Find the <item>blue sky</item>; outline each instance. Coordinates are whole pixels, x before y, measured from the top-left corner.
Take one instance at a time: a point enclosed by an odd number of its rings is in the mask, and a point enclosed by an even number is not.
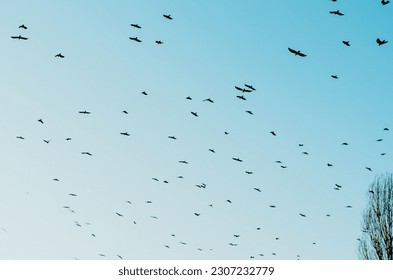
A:
[[[0,14],[1,60],[0,77],[1,170],[0,225],[1,259],[117,259],[119,255],[126,259],[249,259],[251,255],[257,259],[318,259],[357,259],[356,251],[362,210],[366,203],[367,188],[377,174],[391,171],[393,150],[392,141],[391,84],[392,70],[389,63],[393,58],[391,42],[378,47],[376,38],[392,40],[391,28],[393,21],[391,3],[383,7],[379,1],[267,1],[38,1],[4,1]],[[253,85],[257,91],[242,93],[234,86],[244,87],[244,83]],[[307,57],[296,57],[288,51],[288,47],[305,52]],[[29,37],[27,41],[10,39],[16,35]],[[343,17],[328,14],[333,10],[343,11]],[[136,36],[143,41],[139,44],[128,39]],[[138,23],[142,29],[131,28],[130,23]],[[350,40],[351,47],[344,46],[342,40]],[[163,14],[170,14],[174,20],[164,19]],[[80,154],[85,150],[92,153],[91,157]],[[335,184],[342,185],[341,191],[334,190]],[[91,111],[90,115],[78,114],[84,110]],[[205,189],[194,186],[202,183],[207,185]],[[247,100],[239,100],[236,95],[244,95]],[[119,132],[128,132],[130,137],[122,136]],[[53,57],[62,52],[64,59]],[[202,102],[210,97],[215,103]],[[29,29],[17,28],[24,23]],[[165,43],[157,46],[155,40]],[[243,162],[232,161],[239,157]]]

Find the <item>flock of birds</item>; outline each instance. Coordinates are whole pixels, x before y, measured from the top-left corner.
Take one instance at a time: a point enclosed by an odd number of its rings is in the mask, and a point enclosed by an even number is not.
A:
[[[256,91],[255,87],[247,82],[242,85],[234,85],[235,98],[242,102],[247,101],[248,95]],[[241,242],[240,234],[234,232],[232,235],[233,240],[227,242],[227,246],[235,247],[239,246]],[[295,56],[302,58],[306,58],[307,54],[293,48],[288,47],[288,51]],[[290,168],[282,159],[278,159],[274,162],[282,169]],[[127,214],[120,211],[116,211],[112,214],[119,218],[128,219]],[[156,182],[161,182],[165,184],[170,183],[168,178],[160,179],[153,175],[151,179]],[[229,156],[227,160],[232,160],[241,164],[244,160],[237,156]],[[310,155],[309,151],[304,150],[304,143],[296,143],[302,149],[301,154],[306,156]],[[78,211],[69,205],[64,205],[63,208],[68,211],[75,214]],[[207,189],[207,182],[201,182],[194,185],[200,189]],[[18,34],[18,36],[11,36],[12,39],[25,41],[29,38]],[[384,45],[388,43],[386,39],[377,38],[376,43],[380,46]],[[253,259],[258,256],[262,258],[265,254],[260,252],[250,254],[249,258]],[[79,153],[84,156],[93,157],[93,152],[84,150]],[[340,10],[330,11],[330,15],[345,16]],[[75,112],[81,115],[91,115],[92,111],[83,110]],[[197,218],[205,214],[199,211],[194,211],[190,214]],[[252,191],[256,193],[263,193],[262,187],[252,187]],[[128,38],[133,42],[140,43],[143,41],[136,36]],[[126,131],[119,131],[120,136],[131,137],[130,133]],[[343,186],[337,183],[332,188],[337,191],[342,190]],[[273,130],[268,132],[272,137],[279,137],[279,133]],[[202,102],[215,103],[212,97],[202,99]],[[169,135],[167,138],[174,141],[180,141],[176,135]],[[142,26],[133,22],[130,26],[136,29],[141,29]],[[85,224],[78,221],[74,221],[75,227],[83,227]],[[168,14],[163,14],[164,20],[173,20],[172,16]],[[95,232],[90,232],[91,238],[99,238],[99,233]],[[191,161],[182,159],[177,163],[188,165]],[[335,165],[331,162],[325,162],[326,168],[331,168]],[[67,195],[77,199],[78,193],[71,192]],[[235,200],[232,198],[225,199],[225,203],[232,204]],[[303,218],[307,218],[307,213],[298,212],[299,217]],[[201,116],[194,110],[189,113],[197,118]],[[45,125],[45,120],[40,118],[36,121],[41,125]],[[22,134],[15,137],[20,140],[28,140]],[[28,30],[28,26],[21,24],[18,29]],[[66,57],[62,53],[59,53],[54,56],[62,59]],[[219,153],[212,147],[207,150],[213,154]],[[210,250],[214,248],[205,248],[197,247],[197,251]],[[42,139],[45,144],[52,144],[51,139]],[[249,115],[254,115],[254,111],[246,110],[243,112]],[[346,46],[351,47],[350,41],[341,41]],[[247,170],[243,171],[248,175],[254,174],[254,171]],[[274,209],[278,207],[276,204],[269,204],[268,207]],[[188,101],[193,101],[193,96],[188,96],[184,98]],[[183,240],[178,240],[179,244],[184,245],[189,245]],[[371,166],[364,166],[365,170],[372,172]],[[126,199],[125,203],[131,206],[134,202]],[[154,42],[158,45],[165,43],[159,39]],[[146,200],[142,203],[153,204],[153,200]],[[390,1],[381,0],[382,5],[387,5]],[[61,178],[51,178],[55,182],[61,182]],[[385,132],[389,132],[389,127],[380,128]],[[149,217],[158,221],[159,217],[155,215]],[[131,219],[132,224],[137,225],[139,221]],[[106,257],[107,253],[97,253],[101,257]],[[343,206],[343,208],[352,208],[352,205],[348,204]],[[161,245],[170,250],[171,246],[167,244]],[[342,142],[341,146],[348,146],[349,142]],[[209,203],[208,208],[214,208],[214,203]],[[142,90],[141,94],[147,96],[148,92]],[[67,137],[64,141],[71,141],[73,137]],[[124,109],[121,113],[128,115],[128,111]],[[230,131],[223,131],[224,135],[229,135]],[[176,179],[184,179],[183,175],[179,175]],[[256,226],[255,230],[260,231],[262,227]],[[331,75],[332,78],[338,79],[338,75]],[[169,236],[175,238],[177,234],[173,233]],[[271,256],[276,256],[277,252],[271,252]],[[377,138],[377,143],[384,140],[381,138]],[[118,258],[123,259],[122,255],[116,254]],[[328,212],[325,216],[329,217],[331,216]],[[387,155],[384,151],[381,156]],[[300,259],[300,254],[295,256]],[[85,225],[91,225],[88,221]],[[281,237],[275,237],[278,241]],[[315,240],[311,244],[316,245]],[[7,231],[3,227],[2,231]],[[336,2],[336,0],[331,1]]]

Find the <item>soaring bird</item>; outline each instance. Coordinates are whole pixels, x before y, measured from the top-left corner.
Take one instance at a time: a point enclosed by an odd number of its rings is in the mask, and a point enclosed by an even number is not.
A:
[[[383,45],[384,44],[388,43],[388,41],[384,40],[379,39],[381,38],[377,38],[376,41],[379,46]]]
[[[306,217],[306,215],[301,213],[299,213],[300,216],[305,217]]]
[[[390,1],[386,0],[381,0],[381,4],[383,5],[386,5],[390,3]]]
[[[238,244],[234,243],[229,243],[230,246],[238,246]]]
[[[200,213],[194,213],[195,216],[200,216]]]
[[[383,141],[383,139],[378,139],[375,141],[379,142]]]
[[[24,140],[25,138],[22,136],[16,136],[17,140],[18,139]]]
[[[80,114],[91,114],[91,112],[85,110],[83,111],[79,111]]]
[[[158,44],[163,44],[163,42],[159,40],[156,40],[155,43]]]
[[[60,53],[59,53],[55,55],[55,57],[64,58],[65,56]]]
[[[239,96],[240,95],[236,96],[238,98],[242,100],[246,100],[246,99],[243,95]]]
[[[81,152],[81,154],[86,155],[92,156],[93,155],[89,152]]]
[[[123,215],[117,212],[116,213],[117,215],[121,217],[123,217]]]
[[[64,140],[69,141],[73,139],[69,137]]]
[[[269,205],[270,208],[276,208],[276,206],[274,205]]]
[[[348,143],[346,142],[344,142],[340,145],[348,145]]]
[[[369,167],[364,167],[368,170],[371,171],[373,170]]]
[[[215,103],[214,102],[211,98],[206,98],[208,99],[204,99],[203,101],[207,101],[211,103]]]
[[[169,136],[167,137],[174,140],[178,139],[174,136]]]
[[[232,203],[232,201],[228,199],[226,200],[228,203]]]
[[[338,76],[336,75],[331,75],[332,78],[337,79],[338,79]]]
[[[307,55],[303,53],[299,50],[300,51],[293,50],[295,49],[288,48],[288,50],[292,53],[296,55],[294,56],[306,57]]]
[[[198,117],[198,116],[197,112],[192,112],[190,113],[196,117]]]
[[[174,19],[170,16],[172,15],[165,15],[165,14],[162,16],[169,20],[170,20]]]
[[[11,36],[12,39],[27,40],[28,38],[27,37],[23,37],[20,35],[18,36]]]
[[[338,184],[336,184],[334,185],[338,188],[342,188],[342,186]]]
[[[27,27],[23,24],[18,27],[19,28],[27,29]]]
[[[209,149],[210,152],[215,153],[215,150],[213,149]]]
[[[236,86],[235,87],[236,89],[242,92],[251,92],[252,90],[247,89]]]
[[[385,131],[389,131],[389,129],[385,127],[383,130]]]
[[[350,42],[348,41],[342,41],[343,44],[347,46],[350,46]]]
[[[309,154],[308,152],[302,152],[302,154],[306,155],[310,155]]]
[[[245,171],[246,174],[251,175],[254,173],[250,171]]]
[[[188,100],[192,100],[193,99],[189,96],[185,98]]]
[[[37,121],[41,123],[44,124],[43,120],[41,119],[40,119]]]
[[[143,42],[137,37],[129,37],[129,39],[137,42]]]
[[[120,134],[125,136],[129,136],[131,135],[127,132],[122,132]]]
[[[70,196],[78,196],[74,193],[69,193]]]
[[[278,160],[274,162],[277,163],[281,164],[283,162]]]
[[[252,90],[253,91],[257,90],[251,85],[245,84],[244,85],[244,86]]]
[[[328,168],[329,167],[332,167],[333,165],[334,164],[327,163]]]
[[[239,158],[231,158],[234,160],[240,162],[241,162],[243,161]]]
[[[237,238],[240,237],[240,236],[241,235],[237,234],[232,235]]]
[[[58,183],[59,179],[55,178],[51,180],[56,181],[57,181]]]
[[[276,133],[273,131],[269,132],[274,136],[276,136]]]
[[[344,16],[343,12],[342,14],[339,10],[335,11],[330,11],[329,13],[331,14],[340,16]]]
[[[156,178],[152,178],[153,180],[158,181],[160,181]]]
[[[131,24],[132,27],[140,29],[142,27],[137,24]]]
[[[183,160],[179,161],[179,163],[188,164],[188,162]]]
[[[259,192],[260,192],[262,191],[258,188],[253,187],[255,188],[253,189]]]
[[[252,111],[248,110],[245,111],[245,112],[251,115],[253,115]]]
[[[281,168],[285,169],[286,167],[287,169],[287,166],[281,165]]]
[[[121,111],[125,114],[127,114],[129,113],[125,110]]]
[[[141,94],[145,95],[149,95],[145,92],[147,91],[142,91]]]
[[[50,140],[46,140],[44,139],[43,141],[48,144],[49,144]]]
[[[348,208],[352,208],[352,206],[350,205],[348,205],[344,207]]]
[[[304,144],[298,144],[299,148],[300,147],[304,146]]]

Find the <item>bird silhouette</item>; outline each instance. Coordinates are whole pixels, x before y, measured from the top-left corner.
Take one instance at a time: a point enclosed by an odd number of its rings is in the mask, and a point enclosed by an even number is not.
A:
[[[188,100],[192,100],[193,99],[189,96],[185,98]]]
[[[148,94],[147,95],[146,91],[143,91],[140,93],[147,96]]]
[[[256,188],[254,187],[253,189],[259,192],[260,192],[262,191],[258,188]]]
[[[18,28],[27,29],[27,27],[23,24],[18,27]]]
[[[274,162],[277,163],[281,164],[283,162],[278,160]]]
[[[340,145],[348,145],[348,143],[346,142],[344,142]]]
[[[169,136],[167,137],[174,140],[178,139],[174,136]]]
[[[228,199],[227,198],[226,202],[231,203],[232,203],[232,201]]]
[[[299,50],[300,51],[297,51],[291,48],[288,48],[289,52],[293,53],[294,54],[296,55],[294,56],[306,57],[307,55],[303,53]]]
[[[55,57],[64,58],[65,56],[60,53],[59,53],[55,55]]]
[[[383,5],[386,5],[390,3],[390,1],[386,0],[381,0],[381,4]]]
[[[179,163],[188,164],[188,162],[183,160],[179,161]]]
[[[352,208],[352,206],[350,205],[348,205],[344,207],[348,208]]]
[[[245,84],[244,85],[244,86],[252,90],[253,91],[257,90],[251,85]]]
[[[91,114],[91,112],[84,110],[86,111],[79,111],[80,114]]]
[[[194,213],[195,216],[200,216],[200,213]]]
[[[28,40],[28,38],[26,37],[24,37],[20,35],[18,36],[11,36],[12,39],[24,40]]]
[[[369,167],[364,167],[368,170],[371,171],[373,170]]]
[[[274,136],[276,136],[276,133],[273,131],[269,132]]]
[[[60,180],[56,178],[55,178],[51,180],[58,182]]]
[[[231,158],[235,161],[241,162],[243,161],[239,158]]]
[[[155,43],[158,44],[163,44],[163,42],[159,40],[156,40]]]
[[[347,46],[350,46],[350,42],[348,41],[342,41],[343,44]]]
[[[302,154],[306,155],[310,155],[309,154],[308,152],[302,152]]]
[[[116,211],[116,215],[120,216],[118,217],[123,217],[123,214],[121,214],[117,212]]]
[[[64,140],[69,141],[73,139],[69,137]]]
[[[379,46],[383,45],[384,44],[388,43],[388,41],[384,40],[379,39],[381,38],[377,38],[376,41]]]
[[[287,169],[287,166],[281,165],[281,168],[285,169],[286,167]]]
[[[153,180],[158,181],[160,181],[156,178],[152,178]]]
[[[276,206],[274,205],[269,205],[270,208],[276,208]]]
[[[215,150],[213,149],[209,149],[210,152],[215,153]]]
[[[298,144],[299,147],[303,147],[305,145],[303,144]]]
[[[69,193],[70,196],[75,196],[73,197],[78,196],[74,193]]]
[[[127,114],[129,113],[125,110],[121,111],[125,114]]]
[[[214,102],[211,98],[206,98],[208,99],[204,99],[203,101],[207,101],[211,103],[215,103]]]
[[[300,216],[305,217],[306,217],[306,215],[301,213],[299,213]]]
[[[245,112],[251,115],[253,115],[252,111],[248,110],[246,111]]]
[[[235,87],[236,89],[242,92],[251,92],[252,90],[247,89],[236,86]]]
[[[192,112],[190,113],[196,117],[198,117],[198,116],[197,112]]]
[[[243,95],[239,96],[240,95],[236,96],[238,98],[242,100],[246,100],[246,99]]]
[[[129,37],[130,40],[137,42],[143,42],[137,37]]]
[[[327,163],[328,168],[329,167],[332,167],[333,165],[334,164]]]
[[[343,12],[342,14],[339,10],[335,11],[330,11],[329,13],[331,14],[340,16],[344,16]]]
[[[25,138],[22,136],[16,136],[17,140],[18,139],[24,140]]]
[[[50,140],[46,140],[44,139],[43,141],[48,144],[49,144]]]
[[[129,136],[131,135],[127,132],[122,132],[120,134],[125,136]]]
[[[232,235],[237,238],[241,236],[237,234],[236,234]]]
[[[383,139],[378,139],[375,141],[379,142],[383,141]]]
[[[174,19],[170,16],[172,15],[165,15],[165,14],[162,16],[169,20],[170,20]]]
[[[37,121],[41,123],[44,124],[43,120],[41,119],[40,119]]]
[[[137,24],[130,24],[132,27],[140,29],[142,27]]]
[[[89,152],[81,152],[81,154],[86,155],[92,156],[93,155]]]
[[[385,127],[383,130],[385,131],[389,131],[389,129]]]
[[[336,75],[331,75],[332,78],[337,79],[338,79],[338,76]]]
[[[238,246],[238,244],[236,243],[229,243],[230,246]]]
[[[245,171],[246,174],[251,175],[254,173],[250,171]]]

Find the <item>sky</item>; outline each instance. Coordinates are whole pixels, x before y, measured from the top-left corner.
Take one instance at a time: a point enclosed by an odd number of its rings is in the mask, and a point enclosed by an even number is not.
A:
[[[264,259],[357,260],[357,239],[361,234],[361,214],[367,202],[368,186],[378,174],[392,171],[392,67],[393,56],[391,42],[378,46],[376,39],[392,41],[393,4],[382,6],[380,1],[293,1],[289,0],[207,1],[170,1],[17,0],[2,2],[0,12],[1,63],[0,78],[1,175],[0,180],[0,259],[212,259]],[[256,88],[250,92],[241,92],[234,87],[246,88],[245,83]],[[295,56],[288,48],[305,53],[305,57]],[[339,9],[345,16],[329,14]],[[19,34],[29,40],[11,39]],[[129,37],[138,37],[142,42],[132,41]],[[60,52],[65,58],[55,57]]]

